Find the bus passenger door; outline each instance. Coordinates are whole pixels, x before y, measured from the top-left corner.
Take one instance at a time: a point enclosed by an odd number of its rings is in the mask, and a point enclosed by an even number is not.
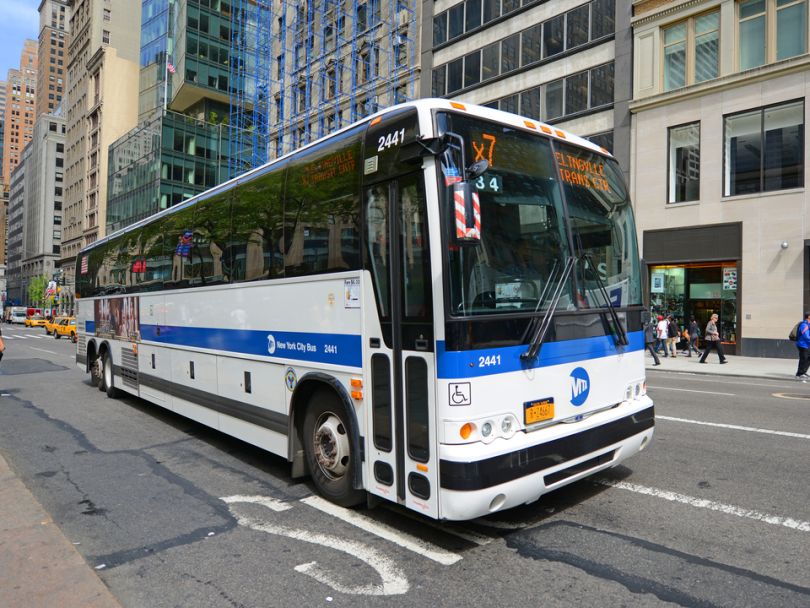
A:
[[[422,173],[416,173],[366,187],[365,194],[369,262],[381,322],[382,336],[370,336],[371,406],[367,455],[368,465],[369,491],[433,517],[438,517],[438,457],[436,452],[435,365],[429,244]]]

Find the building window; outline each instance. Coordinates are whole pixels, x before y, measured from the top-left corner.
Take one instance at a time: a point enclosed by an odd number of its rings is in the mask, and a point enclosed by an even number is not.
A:
[[[806,49],[807,9],[807,0],[741,0],[738,7],[739,29],[739,69],[745,70],[805,53]]]
[[[464,57],[464,88],[480,83],[481,63],[481,54],[478,50]]]
[[[103,43],[108,44],[110,43],[110,32],[105,30],[103,30],[102,35],[102,39]]]
[[[700,123],[693,123],[669,128],[668,132],[669,150],[668,177],[668,203],[676,203],[699,200],[700,194],[699,190],[700,180]]]
[[[803,187],[804,101],[797,101],[764,108],[724,117],[724,196],[728,196]]]
[[[806,0],[777,0],[776,9],[776,61],[806,53],[806,32],[807,28],[806,15]]]
[[[714,11],[687,20],[668,27],[663,30],[664,50],[664,75],[663,82],[665,92],[691,84],[715,78],[719,75],[719,11]]]

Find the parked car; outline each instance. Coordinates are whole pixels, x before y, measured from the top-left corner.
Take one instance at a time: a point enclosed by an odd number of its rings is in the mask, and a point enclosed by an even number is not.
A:
[[[62,320],[60,324],[56,325],[54,329],[54,335],[55,339],[59,339],[64,336],[69,337],[75,343],[77,339],[77,323],[75,317],[67,317]]]

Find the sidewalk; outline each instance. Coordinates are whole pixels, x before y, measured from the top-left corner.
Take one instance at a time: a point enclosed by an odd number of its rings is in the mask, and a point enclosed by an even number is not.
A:
[[[121,608],[119,603],[26,487],[9,468],[5,460],[0,455],[0,606],[6,608]]]
[[[716,352],[710,352],[705,364],[699,364],[700,358],[693,353],[692,358],[679,354],[676,358],[659,355],[660,365],[654,367],[652,356],[645,350],[645,366],[647,370],[715,375],[720,376],[737,376],[796,381],[795,375],[798,362],[797,358],[792,359],[750,357],[727,355],[728,364],[720,365],[718,356]]]

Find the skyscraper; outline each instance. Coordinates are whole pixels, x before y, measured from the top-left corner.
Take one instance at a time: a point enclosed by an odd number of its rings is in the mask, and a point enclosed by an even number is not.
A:
[[[227,3],[206,3],[184,0],[142,0],[140,70],[139,125],[110,146],[107,227],[109,232],[176,204],[226,180],[230,174],[228,154],[230,141],[234,134],[229,122],[230,96],[238,84],[229,81],[231,44],[234,27],[240,27],[233,18],[234,12]]]
[[[131,25],[140,22],[140,3],[129,0],[72,0],[69,27],[72,32],[68,49],[67,94],[64,104],[66,111],[65,201],[64,205],[61,266],[66,280],[66,310],[71,311],[76,256],[82,247],[105,235],[108,148],[110,143],[132,128],[137,122],[139,29]]]
[[[7,247],[6,237],[8,202],[11,174],[18,164],[23,150],[32,137],[35,114],[36,83],[38,62],[36,41],[26,39],[22,49],[19,69],[9,69],[4,91],[5,101],[2,145],[3,151],[0,169],[0,190],[3,194],[0,209],[0,266],[5,266]]]
[[[67,37],[69,33],[70,11],[70,0],[41,0],[39,7],[40,24],[38,46],[39,67],[37,77],[37,94],[35,108],[35,116],[53,112],[59,105],[65,92],[65,72],[67,63],[68,47]]]

